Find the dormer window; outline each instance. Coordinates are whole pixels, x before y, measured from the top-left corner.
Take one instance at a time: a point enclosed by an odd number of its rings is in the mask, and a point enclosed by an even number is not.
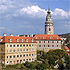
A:
[[[3,39],[0,39],[0,43],[2,40]]]
[[[26,42],[28,42],[28,39],[26,39]]]
[[[34,38],[37,39],[37,37]]]
[[[48,38],[51,39],[51,37]]]
[[[41,38],[44,39],[44,37]]]
[[[20,40],[23,42],[23,39]]]
[[[10,42],[13,42],[11,41],[13,40],[9,39]]]
[[[16,39],[17,42],[19,42],[19,39]]]
[[[31,41],[33,42],[33,38]]]
[[[58,39],[58,37],[55,38]]]

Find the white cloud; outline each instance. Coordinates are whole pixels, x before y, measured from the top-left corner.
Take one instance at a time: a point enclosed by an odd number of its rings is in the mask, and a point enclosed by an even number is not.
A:
[[[41,9],[40,7],[36,5],[37,6],[32,5],[34,6],[30,6],[23,8],[19,9],[18,12],[18,13],[22,15],[26,14],[31,16],[32,17],[36,17],[34,16],[41,17],[45,17],[46,13],[45,9]]]
[[[5,29],[5,27],[0,27],[0,29]]]
[[[64,9],[55,8],[52,14],[53,14],[54,18],[58,19],[57,18],[61,19],[64,18],[62,19],[67,18],[69,17],[69,13],[63,10]]]

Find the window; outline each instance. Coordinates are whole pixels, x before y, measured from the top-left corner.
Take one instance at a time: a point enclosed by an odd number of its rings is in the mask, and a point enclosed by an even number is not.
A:
[[[20,60],[20,64],[22,61],[23,60]]]
[[[28,56],[28,54],[25,55]]]
[[[19,56],[22,57],[22,55]]]
[[[31,56],[31,54],[28,55]]]
[[[20,40],[23,42],[23,39]]]
[[[16,56],[19,57],[19,55]]]
[[[12,51],[15,52],[15,50]]]
[[[22,56],[25,57],[25,54]]]
[[[25,50],[28,51],[28,49]]]
[[[41,38],[44,39],[44,37]]]
[[[22,47],[22,45],[19,46]]]
[[[50,27],[49,30],[50,31],[51,31]]]
[[[22,50],[25,51],[25,49]]]
[[[41,41],[38,42],[41,43]]]
[[[8,61],[7,62],[8,64]]]
[[[33,38],[31,41],[33,42]]]
[[[22,46],[25,47],[25,44]]]
[[[22,60],[25,61],[25,59]]]
[[[26,42],[28,42],[28,39],[26,39]]]
[[[32,55],[33,57],[33,54]]]
[[[12,46],[15,47],[15,45]]]
[[[30,58],[29,60],[31,60]]]
[[[58,45],[57,46],[58,48]]]
[[[55,38],[58,39],[58,37]]]
[[[19,42],[19,39],[16,39],[17,42]]]
[[[19,62],[19,60],[16,61]]]
[[[31,44],[28,45],[31,46]]]
[[[12,56],[9,57],[12,58]]]
[[[8,48],[8,45],[7,46]]]
[[[17,49],[17,52],[19,52],[19,49]]]
[[[8,59],[8,56],[7,57]]]
[[[28,59],[25,60],[28,61]]]
[[[41,47],[41,45],[38,46]]]
[[[7,51],[8,53],[8,50]]]
[[[45,41],[44,42],[45,44]]]
[[[28,46],[28,45],[29,44],[25,45]]]
[[[12,63],[12,61],[9,62]]]
[[[54,47],[54,45],[51,46]]]
[[[12,57],[15,58],[15,55]]]
[[[34,38],[37,39],[37,37]]]
[[[11,41],[13,40],[9,39],[10,42],[13,42]]]
[[[54,41],[51,42],[54,43]]]
[[[48,38],[51,39],[51,37]]]
[[[12,52],[12,50],[9,51]]]
[[[48,46],[49,48],[49,45]]]
[[[19,50],[22,52],[22,49]]]
[[[19,45],[16,46],[19,47]]]
[[[34,58],[31,59],[34,60]]]
[[[31,51],[31,49],[28,50]]]
[[[33,47],[33,44],[32,45]]]
[[[48,42],[49,44],[49,41]]]
[[[58,41],[57,42],[58,44]]]
[[[12,45],[9,46],[12,47]]]

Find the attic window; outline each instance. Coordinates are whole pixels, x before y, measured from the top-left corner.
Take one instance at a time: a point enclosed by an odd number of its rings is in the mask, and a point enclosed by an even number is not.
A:
[[[51,39],[51,37],[48,38]]]
[[[41,38],[44,39],[44,37]]]
[[[31,41],[33,42],[33,38]]]
[[[19,39],[16,39],[17,42],[19,42]]]
[[[37,37],[34,38],[37,39]]]
[[[28,42],[28,39],[26,39],[26,42]]]
[[[23,39],[20,40],[23,42]]]
[[[58,37],[55,38],[58,39]]]
[[[10,42],[13,42],[11,41],[13,40],[9,39]]]
[[[3,39],[0,39],[0,43],[2,40]]]

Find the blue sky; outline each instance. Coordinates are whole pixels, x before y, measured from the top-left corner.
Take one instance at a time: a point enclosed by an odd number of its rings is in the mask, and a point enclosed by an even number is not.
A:
[[[3,33],[7,33],[8,36],[11,32],[13,35],[20,34],[44,34],[44,27],[47,13],[46,12],[48,8],[48,3],[50,7],[52,14],[51,12],[54,24],[54,33],[57,34],[62,34],[70,32],[70,19],[69,21],[70,15],[70,0],[0,0],[0,35],[3,35]]]

